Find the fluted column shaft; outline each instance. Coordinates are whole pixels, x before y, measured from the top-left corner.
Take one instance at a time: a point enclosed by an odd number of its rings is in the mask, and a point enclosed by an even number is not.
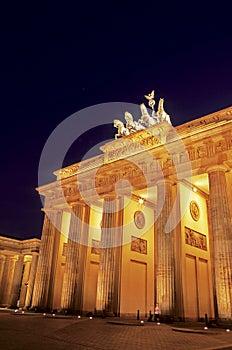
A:
[[[214,271],[217,305],[219,318],[223,319],[232,318],[232,228],[231,217],[227,192],[227,187],[226,183],[225,170],[223,167],[219,168],[213,168],[208,170],[209,184],[210,195],[209,193],[210,203],[209,202],[210,209],[213,241]]]
[[[2,255],[0,258],[0,306],[2,303],[2,299],[3,283],[3,277],[4,269],[5,265],[6,257]]]
[[[83,205],[79,205],[72,208],[72,216],[71,216],[69,233],[67,245],[66,261],[65,265],[63,283],[62,289],[61,306],[62,309],[71,310],[75,309],[75,288],[77,283],[79,286],[78,279],[78,270],[79,254],[81,235],[83,227],[83,216],[85,207]]]
[[[25,308],[29,308],[31,306],[31,302],[34,285],[35,280],[36,272],[38,261],[38,254],[34,254],[32,257],[32,260],[30,273],[28,282],[27,291],[25,302]]]
[[[173,206],[172,189],[172,183],[168,181],[160,181],[157,185],[157,208],[159,215],[157,219],[157,255],[156,278],[156,301],[161,308],[162,315],[172,315],[174,311],[175,307],[174,293],[174,235],[173,230],[166,232],[166,225]]]
[[[98,278],[97,290],[96,309],[98,311],[105,311],[109,313],[113,312],[114,299],[115,281],[115,266],[116,250],[115,246],[117,230],[117,226],[116,199],[106,198],[103,205],[102,227],[101,238],[101,250],[99,267]]]
[[[17,302],[19,298],[19,295],[22,278],[23,265],[24,257],[23,255],[19,255],[15,265],[15,270],[13,279],[11,301],[11,305],[13,308],[17,306]]]
[[[1,276],[0,293],[0,305],[4,305],[5,299],[5,292],[7,285],[8,276],[9,270],[10,258],[9,256],[5,256],[3,263]]]
[[[34,289],[32,303],[32,307],[37,307],[42,309],[46,309],[48,307],[47,302],[48,304],[48,295],[50,286],[51,270],[52,266],[53,252],[55,237],[57,230],[55,226],[54,226],[52,222],[56,222],[56,218],[60,213],[53,212],[49,213],[49,217],[45,214],[44,222],[41,240],[41,244],[38,262],[37,272],[36,276]]]
[[[24,271],[22,281],[20,297],[19,302],[19,307],[24,307],[25,303],[25,300],[27,292],[28,285],[30,272],[31,266],[31,258],[30,260],[26,260],[24,263]]]
[[[1,287],[1,304],[5,306],[10,306],[11,302],[11,295],[13,279],[14,274],[15,264],[16,260],[13,257],[7,256],[6,257],[3,274],[2,276]]]

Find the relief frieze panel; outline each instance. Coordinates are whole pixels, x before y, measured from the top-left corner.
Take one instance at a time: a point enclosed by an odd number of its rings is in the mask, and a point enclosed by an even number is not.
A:
[[[134,236],[131,236],[131,251],[132,251],[142,254],[147,254],[147,240],[142,239]]]
[[[100,255],[101,249],[100,243],[102,243],[98,240],[94,239],[92,239],[91,252],[91,254]]]
[[[203,234],[193,230],[193,229],[186,227],[185,228],[185,242],[186,244],[203,250],[207,251],[207,242],[206,235]]]
[[[231,137],[226,139],[224,138],[220,138],[222,139],[215,141],[217,142],[210,141],[206,143],[206,142],[203,144],[199,144],[195,146],[190,146],[187,148],[189,156],[189,159],[192,161],[204,158],[208,158],[213,156],[219,153],[227,151],[231,149],[232,147],[232,135]],[[183,154],[180,158],[180,162],[182,163],[186,161],[187,161],[187,157],[186,160]]]

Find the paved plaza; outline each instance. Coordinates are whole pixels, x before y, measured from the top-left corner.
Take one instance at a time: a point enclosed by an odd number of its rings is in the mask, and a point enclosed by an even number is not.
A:
[[[92,320],[88,318],[60,318],[56,316],[52,317],[45,317],[41,314],[25,314],[21,315],[10,312],[0,312],[0,350],[51,350],[70,349],[74,350],[78,349],[83,350],[97,349],[102,350],[126,349],[130,350],[145,349],[206,349],[232,349],[232,333],[222,329],[212,329],[205,331],[201,331],[203,334],[195,332],[180,332],[172,329],[177,325],[172,325],[151,323],[144,321],[144,326],[129,324],[117,324],[109,323],[109,319],[92,318]]]

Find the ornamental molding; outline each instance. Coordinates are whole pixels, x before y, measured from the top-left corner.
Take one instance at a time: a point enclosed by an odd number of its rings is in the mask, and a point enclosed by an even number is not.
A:
[[[189,132],[191,129],[195,129],[199,127],[202,128],[209,126],[212,127],[217,125],[214,124],[224,124],[229,121],[232,121],[232,107],[229,107],[225,109],[199,118],[181,125],[176,127],[176,131],[179,133]]]
[[[91,178],[91,160],[89,160],[89,168],[88,177],[84,172],[79,175],[77,166],[68,169],[64,169],[60,172],[61,180],[37,189],[41,194],[45,195],[48,202],[60,200],[63,197],[67,198],[80,197],[80,193],[89,191],[96,187],[98,193],[101,193],[108,188],[109,192],[118,180],[125,179],[135,183],[139,176],[153,173],[153,180],[161,169],[165,175],[167,171],[170,176],[177,166],[182,165],[191,161],[193,170],[198,169],[205,173],[211,164],[218,166],[225,164],[228,171],[232,166],[232,161],[230,161],[232,154],[232,130],[230,135],[217,135],[216,140],[210,139],[186,146],[186,150],[180,153],[176,151],[169,155],[162,151],[162,159],[160,156],[160,149],[158,146],[156,155],[156,147],[152,146],[152,151],[155,158],[156,162],[150,160],[140,156],[138,151],[141,146],[136,147],[137,143],[133,140],[135,135],[131,135],[127,137],[116,140],[108,144],[104,145],[105,157],[108,161],[101,162],[95,175]],[[131,155],[132,149],[137,150],[137,165],[130,163],[128,156]],[[135,140],[140,140],[138,133]],[[121,160],[117,164],[116,160]],[[76,173],[77,176],[72,176]]]
[[[138,154],[162,145],[166,143],[167,137],[170,130],[170,124],[166,122],[163,122],[156,126],[152,127],[145,130],[138,131],[127,136],[115,140],[104,145],[100,147],[104,154],[104,163],[107,163]]]

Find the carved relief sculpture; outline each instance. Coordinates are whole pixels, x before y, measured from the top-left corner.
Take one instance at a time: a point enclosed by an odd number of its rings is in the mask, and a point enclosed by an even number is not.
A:
[[[143,254],[147,254],[147,240],[142,239],[134,236],[131,236],[131,251],[133,251]]]
[[[202,234],[187,227],[185,227],[185,243],[191,246],[207,251],[207,244],[206,235]]]
[[[162,97],[159,101],[158,110],[159,111],[155,112],[154,107],[155,103],[154,96],[154,90],[149,94],[145,96],[148,101],[148,105],[152,108],[152,114],[150,115],[144,103],[140,104],[141,115],[140,119],[137,121],[134,120],[132,115],[128,112],[125,112],[126,126],[124,123],[117,119],[114,120],[114,125],[118,130],[117,134],[115,134],[115,139],[126,136],[149,127],[159,124],[166,121],[171,125],[170,116],[164,111],[164,100]]]

